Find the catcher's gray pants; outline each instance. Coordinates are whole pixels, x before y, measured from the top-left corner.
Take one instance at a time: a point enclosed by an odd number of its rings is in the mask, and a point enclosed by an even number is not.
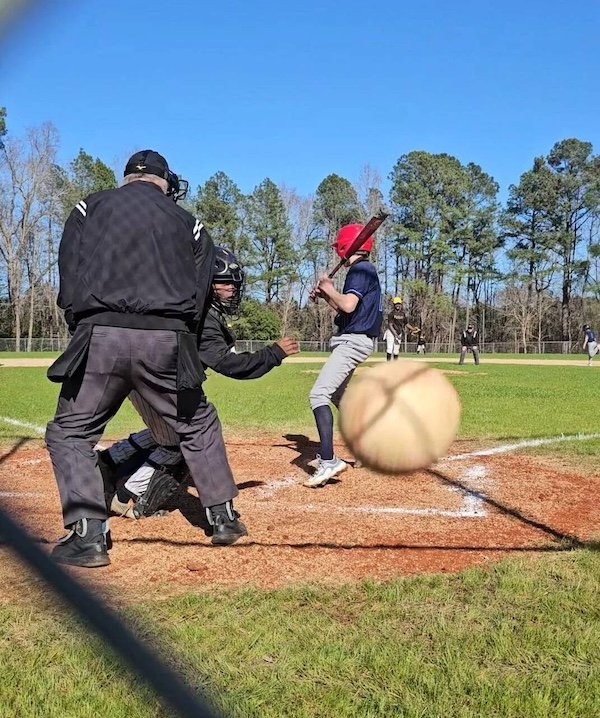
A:
[[[374,352],[374,339],[364,334],[341,334],[331,338],[330,345],[332,352],[323,367],[309,394],[309,402],[313,410],[319,406],[328,405],[330,401],[338,407],[344,392],[357,366],[368,358]]]
[[[149,330],[96,326],[92,334],[85,366],[62,385],[55,417],[47,426],[46,440],[58,485],[66,528],[81,518],[106,519],[107,515],[102,479],[98,468],[94,447],[109,421],[116,413],[127,396],[134,389],[159,413],[178,436],[181,449],[203,504],[209,506],[232,500],[238,493],[232,475],[222,470],[220,454],[216,458],[212,450],[215,435],[221,431],[212,406],[208,404],[200,387],[188,397],[196,409],[189,420],[178,419],[177,404],[177,332],[165,330]]]

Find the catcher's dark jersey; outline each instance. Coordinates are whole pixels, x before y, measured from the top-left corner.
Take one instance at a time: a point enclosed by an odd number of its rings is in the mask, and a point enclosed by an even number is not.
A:
[[[235,336],[227,324],[226,318],[216,307],[211,306],[206,316],[201,332],[199,347],[200,358],[203,365],[212,369],[218,373],[236,379],[249,379],[258,378],[269,372],[273,368],[280,365],[286,355],[278,345],[274,344],[254,352],[244,352],[236,353],[232,351],[235,344]]]
[[[136,181],[120,188],[96,193],[79,202],[66,222],[59,249],[60,288],[58,304],[64,311],[67,322],[72,326],[84,319],[94,323],[135,328],[178,329],[191,325],[202,315],[212,276],[214,256],[214,246],[209,235],[198,220],[168,197],[152,182]]]

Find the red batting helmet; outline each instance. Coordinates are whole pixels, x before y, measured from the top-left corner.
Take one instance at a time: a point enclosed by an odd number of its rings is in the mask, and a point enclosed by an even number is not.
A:
[[[347,257],[347,250],[365,226],[361,224],[349,224],[340,229],[335,242],[332,246],[335,250],[338,256],[343,259]],[[361,251],[370,252],[373,246],[373,236],[370,236],[365,242],[360,249]]]

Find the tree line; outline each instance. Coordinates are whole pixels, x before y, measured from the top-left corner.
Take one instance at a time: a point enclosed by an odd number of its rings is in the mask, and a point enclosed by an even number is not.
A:
[[[324,342],[332,331],[330,310],[322,303],[309,302],[307,293],[322,271],[337,261],[331,246],[341,225],[365,221],[382,207],[391,215],[377,234],[373,257],[387,298],[401,296],[411,325],[422,327],[431,345],[451,344],[468,321],[478,324],[482,341],[513,341],[524,350],[543,341],[579,339],[584,320],[600,328],[600,159],[589,142],[570,137],[557,142],[545,156],[534,158],[530,168],[508,190],[507,202],[500,204],[498,183],[476,163],[465,164],[449,154],[415,150],[400,156],[388,175],[389,191],[384,196],[382,176],[366,165],[356,183],[333,173],[324,178],[311,196],[302,196],[294,189],[266,178],[246,195],[231,177],[220,170],[199,186],[185,202],[188,209],[202,219],[217,243],[232,249],[246,269],[247,290],[235,331],[240,339],[270,340],[284,334]],[[82,150],[65,168],[57,163],[59,136],[50,122],[15,138],[8,130],[6,110],[0,107],[0,337],[28,338],[65,336],[65,325],[56,307],[58,246],[64,221],[78,200],[93,192],[118,186],[116,174],[106,163]]]

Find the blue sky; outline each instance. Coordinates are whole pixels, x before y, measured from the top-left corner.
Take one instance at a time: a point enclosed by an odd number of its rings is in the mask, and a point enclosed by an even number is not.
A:
[[[247,193],[266,177],[308,195],[333,171],[355,182],[365,164],[380,172],[387,190],[387,176],[400,156],[412,150],[448,153],[480,165],[499,182],[503,199],[510,184],[531,166],[534,156],[547,153],[555,142],[572,136],[591,142],[600,154],[600,52],[600,4],[589,0],[567,3],[560,0],[435,1],[404,2],[400,0],[276,2],[272,0],[224,0],[209,5],[199,0],[59,0],[16,26],[0,47],[0,104],[7,107],[10,132],[16,134],[50,120],[61,134],[61,160],[66,163],[81,148],[120,169],[128,155],[140,148],[154,148],[166,156],[172,168],[195,186],[222,169]]]

